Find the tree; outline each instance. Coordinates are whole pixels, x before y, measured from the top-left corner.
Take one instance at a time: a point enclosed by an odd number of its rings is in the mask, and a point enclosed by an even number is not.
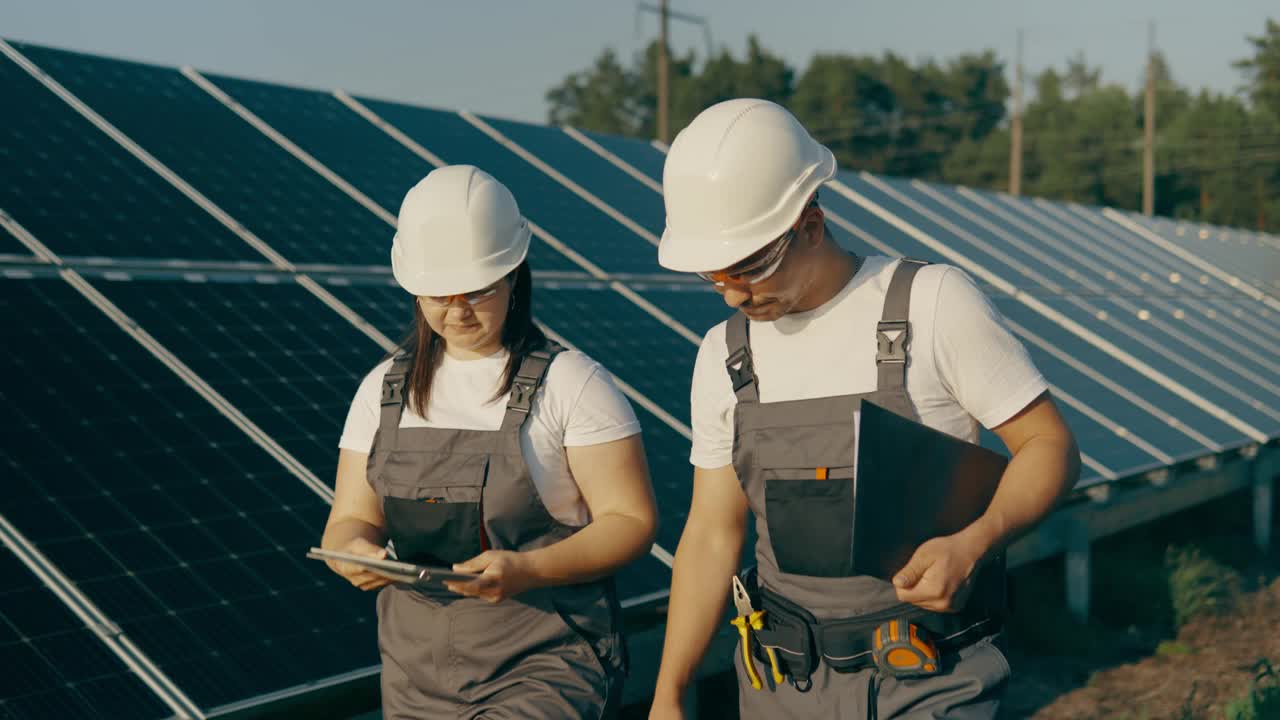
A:
[[[1265,108],[1274,116],[1280,116],[1280,22],[1268,19],[1262,35],[1247,37],[1254,50],[1254,57],[1238,60],[1233,66],[1243,71],[1248,82],[1247,88],[1252,102],[1256,108]]]
[[[639,131],[643,114],[643,101],[640,85],[634,73],[622,67],[612,49],[605,49],[589,70],[569,75],[561,84],[548,90],[546,97],[550,107],[548,119],[551,124],[570,125],[605,133],[633,135]]]
[[[1002,63],[992,51],[916,63],[890,52],[883,55],[817,54],[800,74],[751,36],[741,60],[723,48],[701,63],[692,53],[671,58],[671,127],[678,131],[705,107],[731,97],[764,97],[788,106],[818,140],[832,149],[842,167],[1000,189],[1008,185],[1009,138],[1005,110],[1009,94]],[[1203,92],[1194,95],[1175,81],[1162,54],[1152,58],[1156,92],[1156,212],[1221,224],[1280,228],[1280,23],[1268,20],[1262,35],[1248,37],[1254,54],[1234,64],[1245,74],[1247,98]],[[1141,197],[1145,67],[1134,89],[1104,82],[1101,71],[1079,54],[1033,77],[1034,95],[1024,111],[1023,189],[1027,194],[1136,209]],[[655,129],[657,46],[654,42],[627,67],[606,49],[587,70],[572,74],[547,93],[550,121],[606,132],[652,138]]]
[[[961,56],[943,65],[930,61],[916,67],[891,52],[882,56],[818,55],[798,80],[790,107],[818,140],[830,146],[842,164],[876,172],[935,179],[942,177],[943,160],[960,141],[981,139],[991,133],[1003,119],[1008,88],[1003,79],[1003,65],[989,52]]]
[[[548,120],[554,124],[567,124],[589,130],[652,138],[656,132],[658,45],[655,41],[635,58],[631,68],[623,68],[613,50],[604,50],[589,70],[570,75],[545,95],[549,105]],[[750,36],[745,60],[739,61],[724,49],[704,63],[698,73],[696,56],[691,52],[683,56],[672,54],[669,63],[670,121],[673,132],[683,128],[702,109],[721,100],[737,97],[759,97],[785,104],[791,95],[794,72],[782,59],[763,48],[755,36]]]

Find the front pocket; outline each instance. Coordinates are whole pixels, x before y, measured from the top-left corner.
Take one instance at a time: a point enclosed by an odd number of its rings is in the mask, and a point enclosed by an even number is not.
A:
[[[852,574],[853,560],[854,506],[854,484],[851,468],[798,468],[794,469],[764,469],[766,516],[772,549],[780,570],[789,574],[824,577],[845,577]]]
[[[448,566],[469,559],[481,553],[481,517],[480,488],[442,488],[444,495],[415,499],[392,497],[384,498],[383,510],[389,535],[393,541],[398,559],[420,564]]]

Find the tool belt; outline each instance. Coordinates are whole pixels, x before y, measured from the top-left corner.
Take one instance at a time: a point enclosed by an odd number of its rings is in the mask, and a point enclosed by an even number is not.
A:
[[[803,690],[820,661],[839,673],[851,673],[875,666],[875,634],[878,627],[893,620],[914,624],[928,633],[940,654],[946,655],[1000,630],[1003,615],[989,610],[953,613],[936,613],[905,603],[880,612],[840,619],[818,620],[809,611],[779,594],[758,586],[753,569],[745,576],[754,602],[765,610],[764,627],[756,631],[753,652],[761,663],[767,662],[764,647],[773,648],[781,671]]]

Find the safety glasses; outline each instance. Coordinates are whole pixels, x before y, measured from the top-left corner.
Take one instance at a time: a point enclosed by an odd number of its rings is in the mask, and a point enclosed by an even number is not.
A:
[[[723,270],[695,273],[718,288],[722,288],[728,283],[743,285],[753,285],[764,281],[776,273],[781,264],[792,241],[797,235],[799,226],[805,216],[803,210],[796,222],[784,235],[739,263]],[[817,206],[817,192],[814,192],[804,210]]]
[[[501,288],[501,280],[487,288],[467,293],[439,296],[421,296],[425,304],[435,307],[447,307],[452,305],[454,298],[459,298],[471,306],[476,306],[496,296]]]
[[[786,251],[797,232],[794,227],[780,238],[740,263],[727,269],[710,272],[697,272],[698,276],[718,287],[723,287],[728,283],[753,285],[763,281],[775,274],[785,256]]]

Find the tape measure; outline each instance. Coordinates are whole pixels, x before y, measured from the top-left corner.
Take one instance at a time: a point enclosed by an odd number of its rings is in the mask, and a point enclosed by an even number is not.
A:
[[[927,630],[913,623],[903,620],[892,620],[877,627],[874,634],[873,656],[878,669],[884,674],[899,678],[913,678],[928,677],[940,674],[941,668],[937,647]]]

